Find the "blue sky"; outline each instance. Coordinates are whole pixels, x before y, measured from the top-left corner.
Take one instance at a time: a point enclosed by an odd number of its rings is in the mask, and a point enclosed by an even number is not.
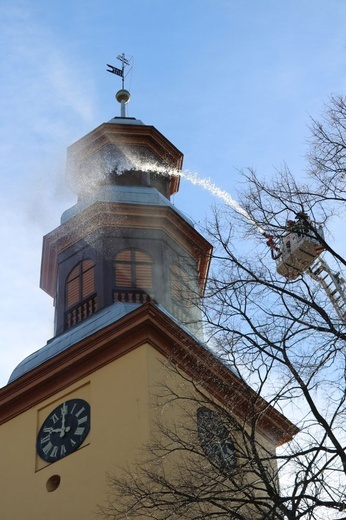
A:
[[[66,147],[97,126],[120,112],[113,95],[120,87],[120,79],[106,72],[106,63],[117,64],[116,56],[122,52],[134,57],[134,66],[126,84],[132,95],[127,114],[156,127],[185,154],[184,167],[206,177],[236,198],[240,183],[239,170],[252,165],[263,175],[269,176],[285,162],[298,177],[304,172],[309,116],[318,117],[331,94],[346,92],[346,4],[343,0],[200,0],[90,0],[2,0],[0,8],[1,78],[0,88],[1,234],[2,253],[0,257],[2,297],[0,305],[0,386],[5,385],[14,366],[27,355],[43,346],[53,334],[53,307],[51,298],[38,289],[42,236],[58,225],[62,211],[72,205],[75,199],[63,185]],[[209,193],[182,180],[180,191],[174,198],[175,204],[197,222],[203,222],[215,200]]]

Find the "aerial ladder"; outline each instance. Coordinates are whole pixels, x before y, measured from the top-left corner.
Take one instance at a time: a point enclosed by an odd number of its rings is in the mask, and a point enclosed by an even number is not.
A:
[[[319,282],[324,289],[340,319],[344,322],[346,322],[346,296],[344,287],[345,281],[339,274],[341,273],[333,272],[324,259],[319,256],[308,269],[307,272],[312,278]]]
[[[341,320],[346,324],[346,302],[345,281],[340,274],[332,270],[327,263],[321,256],[325,248],[323,245],[324,239],[322,227],[316,228],[311,222],[307,214],[303,212],[299,212],[296,216],[295,220],[288,220],[286,224],[286,230],[280,240],[276,241],[273,235],[264,234],[267,239],[267,243],[271,250],[272,257],[276,263],[277,272],[289,280],[294,280],[304,272],[321,285]]]

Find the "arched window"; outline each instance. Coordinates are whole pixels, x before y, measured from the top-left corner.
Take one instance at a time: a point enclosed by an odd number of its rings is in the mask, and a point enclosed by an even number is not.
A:
[[[153,276],[152,271],[153,267],[153,263],[150,255],[142,251],[131,248],[120,251],[116,256],[115,261],[115,267],[114,274],[115,278],[114,301],[141,303],[148,301],[154,298],[153,291]]]
[[[174,316],[176,316],[180,321],[185,322],[192,319],[191,313],[196,302],[195,295],[196,297],[191,278],[191,274],[189,274],[185,268],[177,264],[172,264],[170,267],[170,278],[171,300],[171,310]]]
[[[170,268],[171,295],[173,300],[186,307],[192,306],[192,298],[193,296],[191,280],[187,271],[177,264],[172,264]]]
[[[65,294],[65,329],[70,327],[82,321],[89,316],[96,312],[97,308],[97,301],[95,289],[95,264],[92,260],[88,259],[80,262],[73,268],[66,279]]]
[[[201,445],[207,457],[213,466],[218,466],[221,473],[228,475],[234,472],[237,464],[235,445],[232,439],[231,433],[225,424],[221,415],[217,412],[204,406],[197,408],[197,416],[198,434]]]

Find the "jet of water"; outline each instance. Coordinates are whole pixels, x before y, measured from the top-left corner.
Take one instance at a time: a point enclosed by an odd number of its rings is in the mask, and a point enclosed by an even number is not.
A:
[[[103,157],[102,164],[92,163],[82,182],[82,188],[86,193],[92,192],[97,184],[101,181],[105,179],[110,172],[115,172],[120,175],[127,171],[135,170],[151,172],[156,174],[180,176],[194,185],[197,185],[208,191],[213,195],[221,199],[228,205],[234,208],[238,213],[242,215],[263,234],[265,234],[264,230],[260,227],[244,209],[233,199],[229,193],[215,185],[209,178],[200,178],[197,172],[191,172],[187,170],[181,171],[161,165],[149,160],[145,161],[142,157],[136,156],[130,152],[123,150],[121,159],[117,158],[115,159],[113,155]],[[80,183],[80,177],[77,182]]]
[[[146,162],[141,159],[139,160],[131,154],[126,157],[132,165],[132,167],[145,171],[150,171],[165,175],[177,175],[185,179],[195,185],[197,185],[208,191],[213,195],[221,199],[228,205],[234,208],[238,213],[242,215],[254,226],[259,230],[261,234],[265,234],[265,232],[239,204],[233,199],[229,193],[215,185],[209,178],[200,178],[197,172],[191,172],[187,170],[176,170],[163,165],[154,164],[150,161]]]
[[[179,176],[180,176],[193,184],[201,187],[208,191],[213,195],[216,196],[222,200],[228,205],[234,208],[238,213],[242,215],[246,218],[263,234],[265,233],[263,229],[252,219],[245,209],[240,206],[231,196],[228,192],[219,188],[208,178],[200,178],[196,172],[191,172],[187,170],[177,172]]]

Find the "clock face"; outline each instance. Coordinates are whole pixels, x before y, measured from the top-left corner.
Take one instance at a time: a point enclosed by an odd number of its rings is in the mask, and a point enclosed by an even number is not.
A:
[[[235,449],[229,431],[223,423],[221,416],[216,412],[206,407],[200,407],[197,411],[197,417],[198,433],[201,445],[206,455],[210,461],[218,466],[223,473],[228,473],[236,467],[236,458]]]
[[[79,399],[72,399],[62,403],[53,410],[47,417],[43,423],[37,436],[36,449],[39,456],[44,460],[48,462],[54,462],[74,452],[83,442],[89,433],[90,427],[90,406],[85,400]]]

